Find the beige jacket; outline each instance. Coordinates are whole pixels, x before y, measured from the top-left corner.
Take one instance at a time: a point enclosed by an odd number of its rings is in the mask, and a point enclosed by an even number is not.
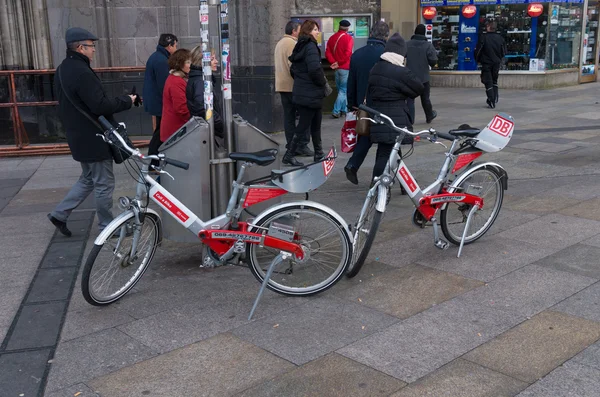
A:
[[[277,44],[275,48],[274,58],[275,60],[275,78],[276,92],[292,92],[293,86],[293,79],[290,73],[290,68],[291,64],[288,58],[292,53],[297,41],[297,39],[290,35],[285,35]]]

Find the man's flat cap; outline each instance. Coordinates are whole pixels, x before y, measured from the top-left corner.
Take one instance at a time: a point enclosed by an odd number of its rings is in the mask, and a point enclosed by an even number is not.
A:
[[[341,20],[339,24],[339,26],[344,27],[350,27],[351,25],[351,23],[347,20]]]
[[[70,28],[66,31],[65,38],[66,44],[78,41],[83,41],[87,40],[98,41],[98,38],[90,32],[82,28],[74,27],[75,28]]]

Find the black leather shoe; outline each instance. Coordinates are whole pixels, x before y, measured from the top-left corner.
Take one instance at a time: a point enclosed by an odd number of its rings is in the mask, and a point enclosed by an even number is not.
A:
[[[295,166],[297,167],[304,166],[304,163],[298,161],[295,157],[291,156],[284,156],[282,160],[282,163],[285,165]]]
[[[314,157],[314,161],[315,163],[321,161],[326,157],[324,153],[322,152],[320,153],[315,153]]]
[[[491,101],[488,99],[487,98],[486,102],[488,106],[490,109],[494,109],[495,107],[495,103]]]
[[[47,216],[53,225],[57,228],[60,233],[67,237],[71,237],[72,236],[72,232],[67,228],[67,226],[66,222],[59,221],[59,220],[49,214]]]
[[[314,156],[314,152],[311,150],[306,146],[296,149],[295,155],[301,157],[310,157]]]
[[[344,170],[346,174],[346,177],[352,184],[357,185],[358,185],[357,171],[358,170],[352,167],[344,167]]]
[[[434,109],[434,111],[432,111],[432,115],[431,115],[432,117],[427,119],[426,122],[427,123],[429,124],[430,123],[437,117],[437,113]]]

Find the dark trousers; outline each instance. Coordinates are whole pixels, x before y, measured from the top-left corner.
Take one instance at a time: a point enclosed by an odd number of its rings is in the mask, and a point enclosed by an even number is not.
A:
[[[430,98],[430,84],[431,83],[427,82],[423,84],[424,88],[424,92],[420,97],[422,106],[426,116],[426,120],[430,120],[433,119],[433,107]],[[410,115],[414,123],[415,117],[415,99],[408,98],[407,102],[409,109]]]
[[[293,138],[295,132],[296,126],[296,117],[297,107],[293,104],[292,99],[292,92],[280,92],[281,100],[283,109],[284,117],[284,128],[286,140],[286,148],[288,148],[290,143]],[[302,147],[308,144],[308,134],[304,134],[298,142],[298,147]]]
[[[384,172],[388,162],[391,153],[395,144],[393,143],[378,143],[378,146],[376,156],[375,165],[373,171],[373,178],[380,176]],[[399,149],[400,156],[402,156],[401,151]]]
[[[487,98],[489,101],[494,103],[498,102],[499,97],[498,78],[499,78],[500,64],[482,64],[481,77],[481,82],[485,85]]]
[[[159,153],[159,149],[163,142],[160,139],[160,127],[162,116],[156,116],[156,126],[151,139],[149,143],[148,151],[148,155],[156,155]],[[151,163],[152,166],[158,166],[159,162],[154,159]]]
[[[298,142],[308,142],[308,136],[307,132],[310,128],[310,135],[312,139],[314,148],[315,156],[323,154],[321,136],[322,108],[310,108],[301,106],[297,106],[299,117],[298,125],[296,126],[293,139],[296,145],[290,145],[290,150],[294,146],[293,150],[302,144]]]
[[[359,136],[353,152],[351,157],[346,165],[347,168],[353,168],[359,170],[366,157],[372,145],[372,143],[369,136]]]

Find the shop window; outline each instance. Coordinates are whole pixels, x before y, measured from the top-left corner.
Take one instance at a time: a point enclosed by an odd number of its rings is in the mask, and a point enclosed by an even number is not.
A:
[[[549,15],[548,42],[546,58],[547,69],[577,68],[579,64],[582,27],[583,4],[557,3],[548,4],[549,10]]]
[[[436,16],[432,21],[433,26],[432,41],[434,47],[438,53],[438,65],[433,69],[444,70],[458,70],[458,52],[459,18],[460,7],[456,6],[449,6],[445,7],[441,7]]]

